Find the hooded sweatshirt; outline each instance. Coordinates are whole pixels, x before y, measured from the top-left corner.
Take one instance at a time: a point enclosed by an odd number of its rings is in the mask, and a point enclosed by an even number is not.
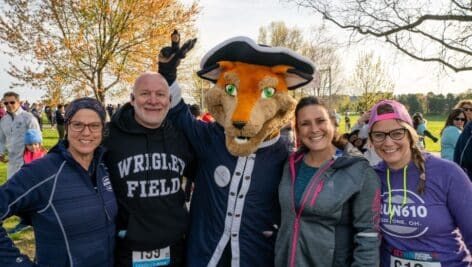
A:
[[[472,185],[463,171],[453,162],[435,157],[425,152],[426,181],[424,194],[418,194],[417,189],[419,178],[419,170],[411,161],[405,170],[389,170],[390,179],[387,179],[387,166],[383,161],[375,168],[381,180],[381,230],[383,238],[381,249],[381,267],[400,266],[425,266],[432,267],[445,266],[449,267],[470,266],[471,262],[470,256],[467,251],[472,249],[472,195]],[[460,231],[463,238],[459,238],[456,229]],[[390,191],[388,184],[390,180]]]
[[[275,253],[275,266],[285,267],[306,266],[378,266],[379,258],[378,252],[379,240],[377,231],[378,221],[380,185],[376,172],[369,166],[369,162],[356,151],[349,148],[341,154],[337,153],[332,160],[321,165],[306,187],[303,194],[299,206],[294,201],[294,185],[300,171],[305,151],[300,151],[291,155],[285,165],[282,180],[279,186],[279,197],[282,213],[282,222],[277,239]]]
[[[184,237],[188,224],[188,214],[185,204],[185,196],[181,185],[184,171],[191,161],[193,153],[184,136],[165,119],[158,129],[148,129],[138,124],[135,119],[133,108],[128,102],[114,115],[105,135],[104,144],[108,151],[105,156],[105,162],[108,168],[119,207],[117,223],[117,230],[127,230],[125,240],[132,250],[151,250],[172,245]]]

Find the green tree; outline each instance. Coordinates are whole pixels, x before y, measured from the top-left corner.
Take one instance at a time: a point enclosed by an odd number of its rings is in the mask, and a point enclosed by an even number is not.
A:
[[[404,95],[401,95],[397,97],[398,101],[405,105],[408,109],[411,114],[415,113],[416,112],[424,113],[423,107],[420,101],[421,97],[421,94],[408,94]]]
[[[456,97],[451,93],[448,93],[446,96],[445,102],[446,106],[446,111],[449,113],[454,107],[457,103],[458,102]]]
[[[427,97],[428,113],[438,114],[442,114],[446,112],[446,100],[443,94],[436,95],[431,92],[429,92],[426,97]]]
[[[52,92],[60,88],[62,96],[92,95],[104,103],[106,95],[129,87],[139,72],[151,69],[156,70],[156,57],[161,47],[167,45],[170,33],[177,27],[183,33],[193,31],[194,18],[198,13],[197,3],[185,8],[178,0],[129,0],[125,1],[103,0],[59,1],[55,0],[4,0],[0,8],[0,38],[8,47],[6,53],[23,61],[11,63],[8,73],[18,80],[13,86],[27,86]]]

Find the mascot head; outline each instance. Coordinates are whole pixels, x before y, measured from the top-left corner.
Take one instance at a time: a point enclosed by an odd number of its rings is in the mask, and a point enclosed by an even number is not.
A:
[[[286,48],[262,46],[257,44],[247,37],[234,37],[220,44],[208,52],[201,61],[201,69],[197,74],[202,78],[215,83],[214,87],[208,90],[205,95],[205,101],[207,108],[217,122],[224,127],[225,131],[227,149],[233,156],[246,156],[256,151],[263,142],[278,136],[280,129],[290,121],[296,102],[288,93],[288,90],[292,90],[309,83],[312,79],[315,68],[310,60]]]

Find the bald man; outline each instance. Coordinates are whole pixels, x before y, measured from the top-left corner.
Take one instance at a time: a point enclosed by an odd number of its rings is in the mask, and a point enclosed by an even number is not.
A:
[[[183,134],[173,126],[166,118],[170,105],[171,98],[167,82],[159,73],[147,72],[138,77],[134,84],[130,102],[126,104],[113,116],[104,139],[104,144],[108,151],[104,159],[109,171],[112,184],[115,192],[119,207],[117,223],[118,238],[115,253],[115,266],[185,266],[185,237],[188,226],[188,212],[185,206],[185,195],[182,189],[182,177],[186,173],[193,158],[193,152]]]

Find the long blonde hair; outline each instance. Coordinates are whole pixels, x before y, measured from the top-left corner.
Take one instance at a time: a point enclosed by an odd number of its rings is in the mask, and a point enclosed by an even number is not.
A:
[[[426,178],[425,169],[425,160],[422,154],[420,149],[418,148],[417,144],[419,137],[416,131],[412,126],[405,122],[401,120],[397,120],[398,123],[408,131],[408,135],[410,144],[411,155],[411,159],[415,165],[419,170],[420,174],[420,178],[417,190],[418,194],[423,194],[425,190],[425,182]]]
[[[455,109],[462,109],[464,105],[471,105],[472,107],[472,100],[470,99],[464,99],[462,100],[457,104],[456,105],[454,108]]]

